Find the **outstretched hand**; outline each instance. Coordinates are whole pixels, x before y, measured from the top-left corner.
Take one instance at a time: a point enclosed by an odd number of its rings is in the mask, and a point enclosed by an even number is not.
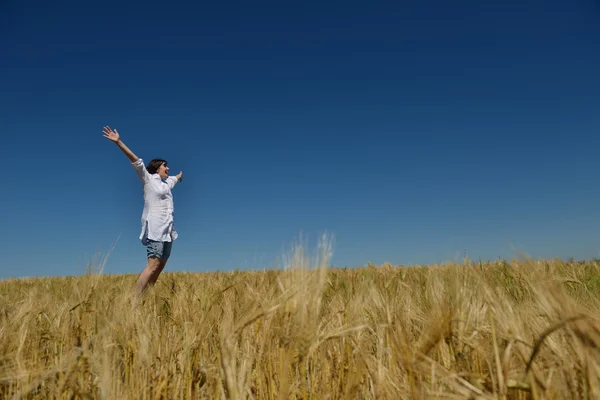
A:
[[[182,171],[180,171],[180,172],[177,176],[176,174],[176,178],[177,178],[179,182],[182,182]]]
[[[114,130],[107,126],[105,126],[103,130],[103,136],[108,139],[115,143],[119,141],[120,137],[120,136],[116,129]]]

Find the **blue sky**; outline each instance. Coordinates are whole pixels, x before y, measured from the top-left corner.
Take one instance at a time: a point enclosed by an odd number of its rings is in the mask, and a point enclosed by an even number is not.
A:
[[[138,239],[143,202],[140,184],[126,157],[100,134],[105,124],[118,129],[124,142],[142,159],[167,158],[173,174],[183,169],[184,181],[173,190],[178,234],[167,270],[200,271],[273,267],[282,253],[301,232],[313,247],[319,234],[326,231],[335,235],[334,265],[357,266],[372,263],[423,264],[460,260],[465,252],[472,258],[514,257],[513,247],[534,257],[600,257],[600,196],[598,152],[600,144],[600,6],[592,1],[522,2],[443,1],[369,2],[153,2],[7,1],[0,6],[0,100],[5,188],[2,192],[0,242],[2,257],[0,278],[82,274],[87,263],[116,244],[104,272],[109,273],[139,273],[145,264],[145,251]]]

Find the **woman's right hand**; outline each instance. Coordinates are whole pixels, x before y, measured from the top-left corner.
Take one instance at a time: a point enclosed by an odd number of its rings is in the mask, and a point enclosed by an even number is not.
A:
[[[109,126],[105,126],[103,130],[103,136],[108,139],[115,143],[119,141],[120,137],[120,136],[117,130],[112,130]]]

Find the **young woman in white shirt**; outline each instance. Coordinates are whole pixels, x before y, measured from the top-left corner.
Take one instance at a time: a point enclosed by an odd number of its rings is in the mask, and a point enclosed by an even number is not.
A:
[[[171,189],[182,180],[182,171],[174,177],[168,177],[169,169],[165,160],[159,159],[152,159],[145,168],[142,158],[137,157],[121,140],[118,131],[106,126],[103,131],[104,137],[115,143],[130,160],[143,186],[144,200],[144,207],[142,215],[142,229],[139,237],[147,252],[147,265],[140,275],[136,285],[136,296],[140,296],[149,285],[153,285],[164,268],[170,256],[172,243],[178,236],[174,226],[174,209]]]

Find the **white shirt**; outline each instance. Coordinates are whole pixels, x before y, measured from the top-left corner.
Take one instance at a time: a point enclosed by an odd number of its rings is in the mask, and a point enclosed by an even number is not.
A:
[[[174,205],[171,190],[178,182],[177,177],[168,177],[164,182],[158,174],[150,174],[145,168],[143,160],[141,158],[132,164],[143,185],[144,201],[144,207],[141,220],[142,228],[139,238],[145,246],[147,238],[156,241],[170,242],[175,240],[179,236],[174,228]]]

